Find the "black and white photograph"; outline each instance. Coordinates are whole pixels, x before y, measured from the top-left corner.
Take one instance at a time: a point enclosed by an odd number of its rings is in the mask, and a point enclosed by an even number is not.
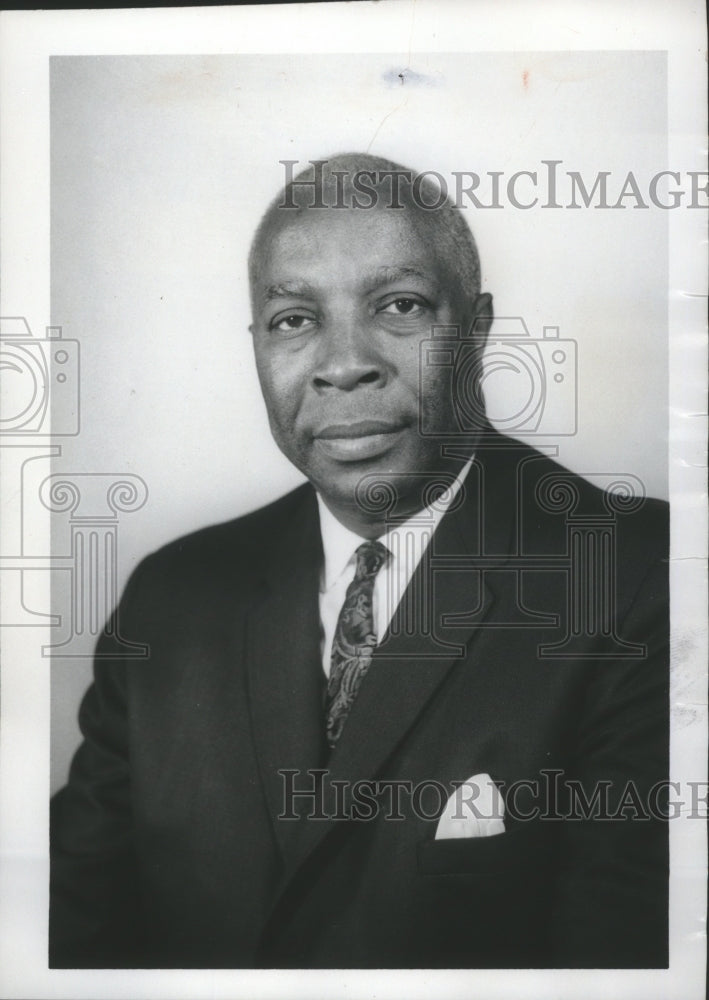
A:
[[[701,16],[688,5],[638,5],[510,4],[387,1],[196,9],[4,13],[1,359],[3,509],[2,916],[4,997],[450,996],[703,997],[706,962],[706,216],[709,205]]]

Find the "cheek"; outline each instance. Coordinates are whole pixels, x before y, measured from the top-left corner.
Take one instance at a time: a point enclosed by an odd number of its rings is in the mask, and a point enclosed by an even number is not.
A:
[[[454,412],[452,393],[452,371],[444,367],[428,366],[422,369],[420,403],[425,423],[432,419],[435,426],[441,426],[441,422],[447,423],[446,417]]]
[[[257,349],[255,353],[257,372],[262,393],[271,422],[287,427],[292,421],[297,409],[297,401],[300,395],[302,381],[294,365],[286,363],[282,357],[275,358]]]
[[[418,399],[422,391],[429,391],[429,383],[432,373],[426,365],[422,365],[422,341],[427,338],[421,337],[403,338],[399,341],[389,342],[381,352],[383,358],[390,377],[396,384],[403,388],[409,397]]]

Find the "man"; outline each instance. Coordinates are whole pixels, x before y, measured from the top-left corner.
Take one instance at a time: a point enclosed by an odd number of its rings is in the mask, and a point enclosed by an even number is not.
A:
[[[181,539],[147,558],[134,573],[118,610],[122,635],[150,645],[147,662],[99,660],[80,715],[85,741],[74,759],[68,784],[53,801],[51,962],[61,966],[299,967],[659,967],[667,962],[667,839],[659,790],[667,775],[667,542],[664,504],[607,495],[540,453],[496,433],[485,420],[480,391],[480,359],[492,318],[491,295],[481,294],[478,252],[466,222],[430,181],[418,182],[400,165],[362,154],[316,162],[279,194],[255,234],[250,261],[255,359],[275,441],[310,482],[255,513]],[[110,629],[99,652],[110,653]]]

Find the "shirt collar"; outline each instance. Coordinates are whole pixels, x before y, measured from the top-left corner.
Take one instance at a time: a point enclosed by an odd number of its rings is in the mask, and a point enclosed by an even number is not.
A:
[[[364,539],[340,523],[317,493],[324,560],[321,587],[322,592],[329,590],[344,571]],[[472,456],[456,477],[447,495],[442,499],[418,512],[405,522],[394,526],[381,536],[380,541],[385,545],[393,535],[403,532],[430,535],[436,528],[458,494],[474,460]]]
[[[328,508],[318,492],[317,499],[319,508],[320,526],[324,556],[324,562],[321,586],[323,592],[327,592],[344,571],[353,554],[364,539],[341,524]]]

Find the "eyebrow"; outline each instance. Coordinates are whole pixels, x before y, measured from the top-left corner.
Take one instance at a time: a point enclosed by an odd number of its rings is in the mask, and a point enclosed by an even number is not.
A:
[[[374,271],[365,283],[370,293],[375,291],[384,286],[409,278],[417,278],[435,285],[430,276],[414,266],[393,266],[383,265]],[[313,286],[306,281],[296,280],[287,280],[267,286],[261,296],[263,304],[282,298],[315,298],[317,293]]]
[[[393,267],[385,266],[381,266],[375,273],[372,282],[372,288],[375,289],[383,285],[393,283],[406,278],[413,277],[429,281],[431,277],[415,267],[407,266],[397,266]]]
[[[275,299],[281,298],[298,297],[308,297],[313,298],[316,294],[312,286],[306,282],[294,280],[281,282],[267,286],[264,290],[261,297],[264,304]]]

